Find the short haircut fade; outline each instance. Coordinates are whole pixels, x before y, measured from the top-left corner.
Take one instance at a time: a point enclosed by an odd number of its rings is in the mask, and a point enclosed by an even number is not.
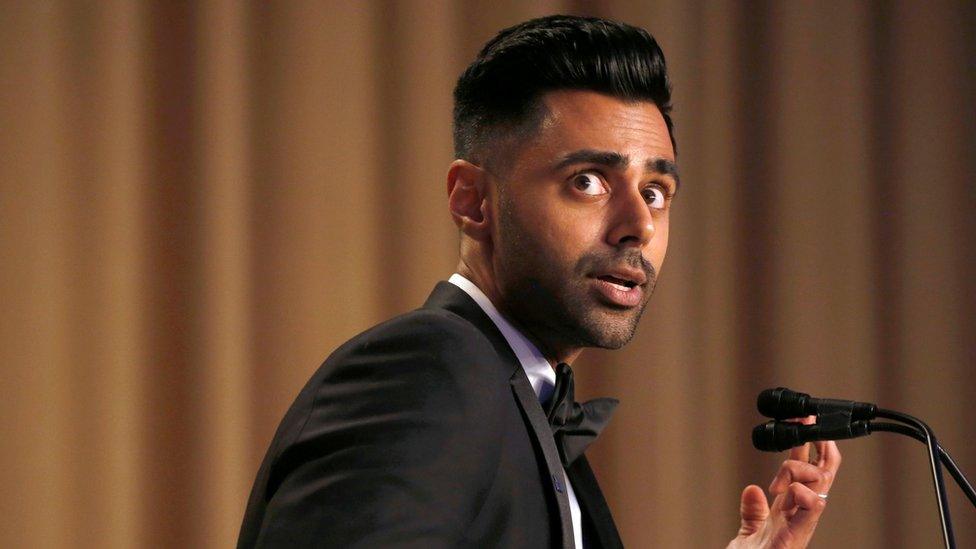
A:
[[[547,92],[559,90],[591,90],[629,101],[642,100],[654,102],[664,118],[674,147],[675,143],[671,115],[671,86],[667,73],[664,55],[654,38],[643,29],[610,20],[587,17],[554,15],[524,22],[501,31],[485,45],[476,58],[459,77],[454,92],[454,137],[455,157],[480,163],[481,149],[504,133],[522,129],[537,121],[541,96]]]

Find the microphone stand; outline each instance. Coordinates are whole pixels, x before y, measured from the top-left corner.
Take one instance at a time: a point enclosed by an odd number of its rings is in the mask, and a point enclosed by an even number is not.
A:
[[[942,464],[946,467],[953,478],[975,508],[976,506],[976,490],[969,482],[946,450],[938,444],[937,448]],[[925,444],[925,437],[921,432],[914,428],[909,426],[897,423],[879,422],[873,422],[868,424],[871,432],[891,432],[911,437]]]
[[[976,507],[976,492],[945,450],[939,445],[932,429],[918,418],[896,411],[879,408],[875,404],[835,399],[815,399],[804,393],[798,393],[782,387],[762,391],[757,399],[757,406],[761,414],[775,419],[771,422],[758,426],[753,431],[753,444],[758,450],[773,451],[781,449],[780,444],[795,446],[811,440],[824,440],[832,438],[853,438],[869,434],[873,431],[885,431],[903,434],[924,442],[928,451],[930,468],[936,493],[943,540],[947,549],[956,549],[949,509],[949,505],[942,472],[943,462],[968,498]],[[816,414],[818,429],[805,432],[795,431],[780,434],[775,427],[784,418],[801,417]],[[889,419],[902,423],[870,422],[876,417]]]
[[[890,419],[911,425],[924,435],[924,440],[928,450],[931,471],[936,492],[944,542],[947,549],[956,549],[955,541],[952,528],[948,502],[938,451],[939,447],[934,433],[929,426],[922,421],[910,415],[886,409],[878,408],[875,416]]]

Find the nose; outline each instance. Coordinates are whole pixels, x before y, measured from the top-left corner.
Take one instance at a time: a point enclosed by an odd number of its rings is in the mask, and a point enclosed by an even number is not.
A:
[[[641,194],[636,189],[624,195],[617,195],[611,214],[610,226],[607,235],[607,243],[612,246],[621,248],[630,246],[642,248],[648,244],[653,237],[655,232],[653,216],[650,208]]]

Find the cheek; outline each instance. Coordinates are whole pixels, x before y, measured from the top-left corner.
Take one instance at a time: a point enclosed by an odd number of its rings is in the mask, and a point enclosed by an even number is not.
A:
[[[648,247],[647,258],[659,272],[665,258],[668,244],[669,230],[669,225],[666,218],[661,222],[656,223],[654,235]]]
[[[570,211],[548,219],[544,226],[547,240],[550,244],[551,249],[557,253],[568,263],[574,262],[587,253],[602,239],[601,235],[602,227],[601,223],[589,216]]]
[[[532,203],[533,207],[527,209],[517,208],[517,212],[526,236],[535,242],[535,248],[542,253],[553,258],[573,259],[576,255],[592,246],[594,240],[599,239],[600,223],[586,208],[574,207],[566,202],[558,193],[558,189],[551,188],[533,195],[520,202],[519,207]]]

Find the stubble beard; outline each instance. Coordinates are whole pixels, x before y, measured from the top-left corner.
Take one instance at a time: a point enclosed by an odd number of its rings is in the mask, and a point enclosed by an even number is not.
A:
[[[506,249],[506,264],[500,266],[498,277],[502,301],[501,308],[530,336],[549,345],[570,348],[593,347],[618,350],[633,338],[656,282],[656,273],[652,265],[641,257],[639,249],[626,252],[589,252],[578,259],[574,265],[563,272],[562,263],[553,258],[552,250],[533,238],[533,234],[520,223],[511,205],[503,197],[499,204],[500,223],[499,234]],[[616,308],[599,302],[592,296],[588,275],[601,266],[625,264],[644,270],[648,281],[643,290],[645,294],[643,302],[637,308],[627,309]]]

